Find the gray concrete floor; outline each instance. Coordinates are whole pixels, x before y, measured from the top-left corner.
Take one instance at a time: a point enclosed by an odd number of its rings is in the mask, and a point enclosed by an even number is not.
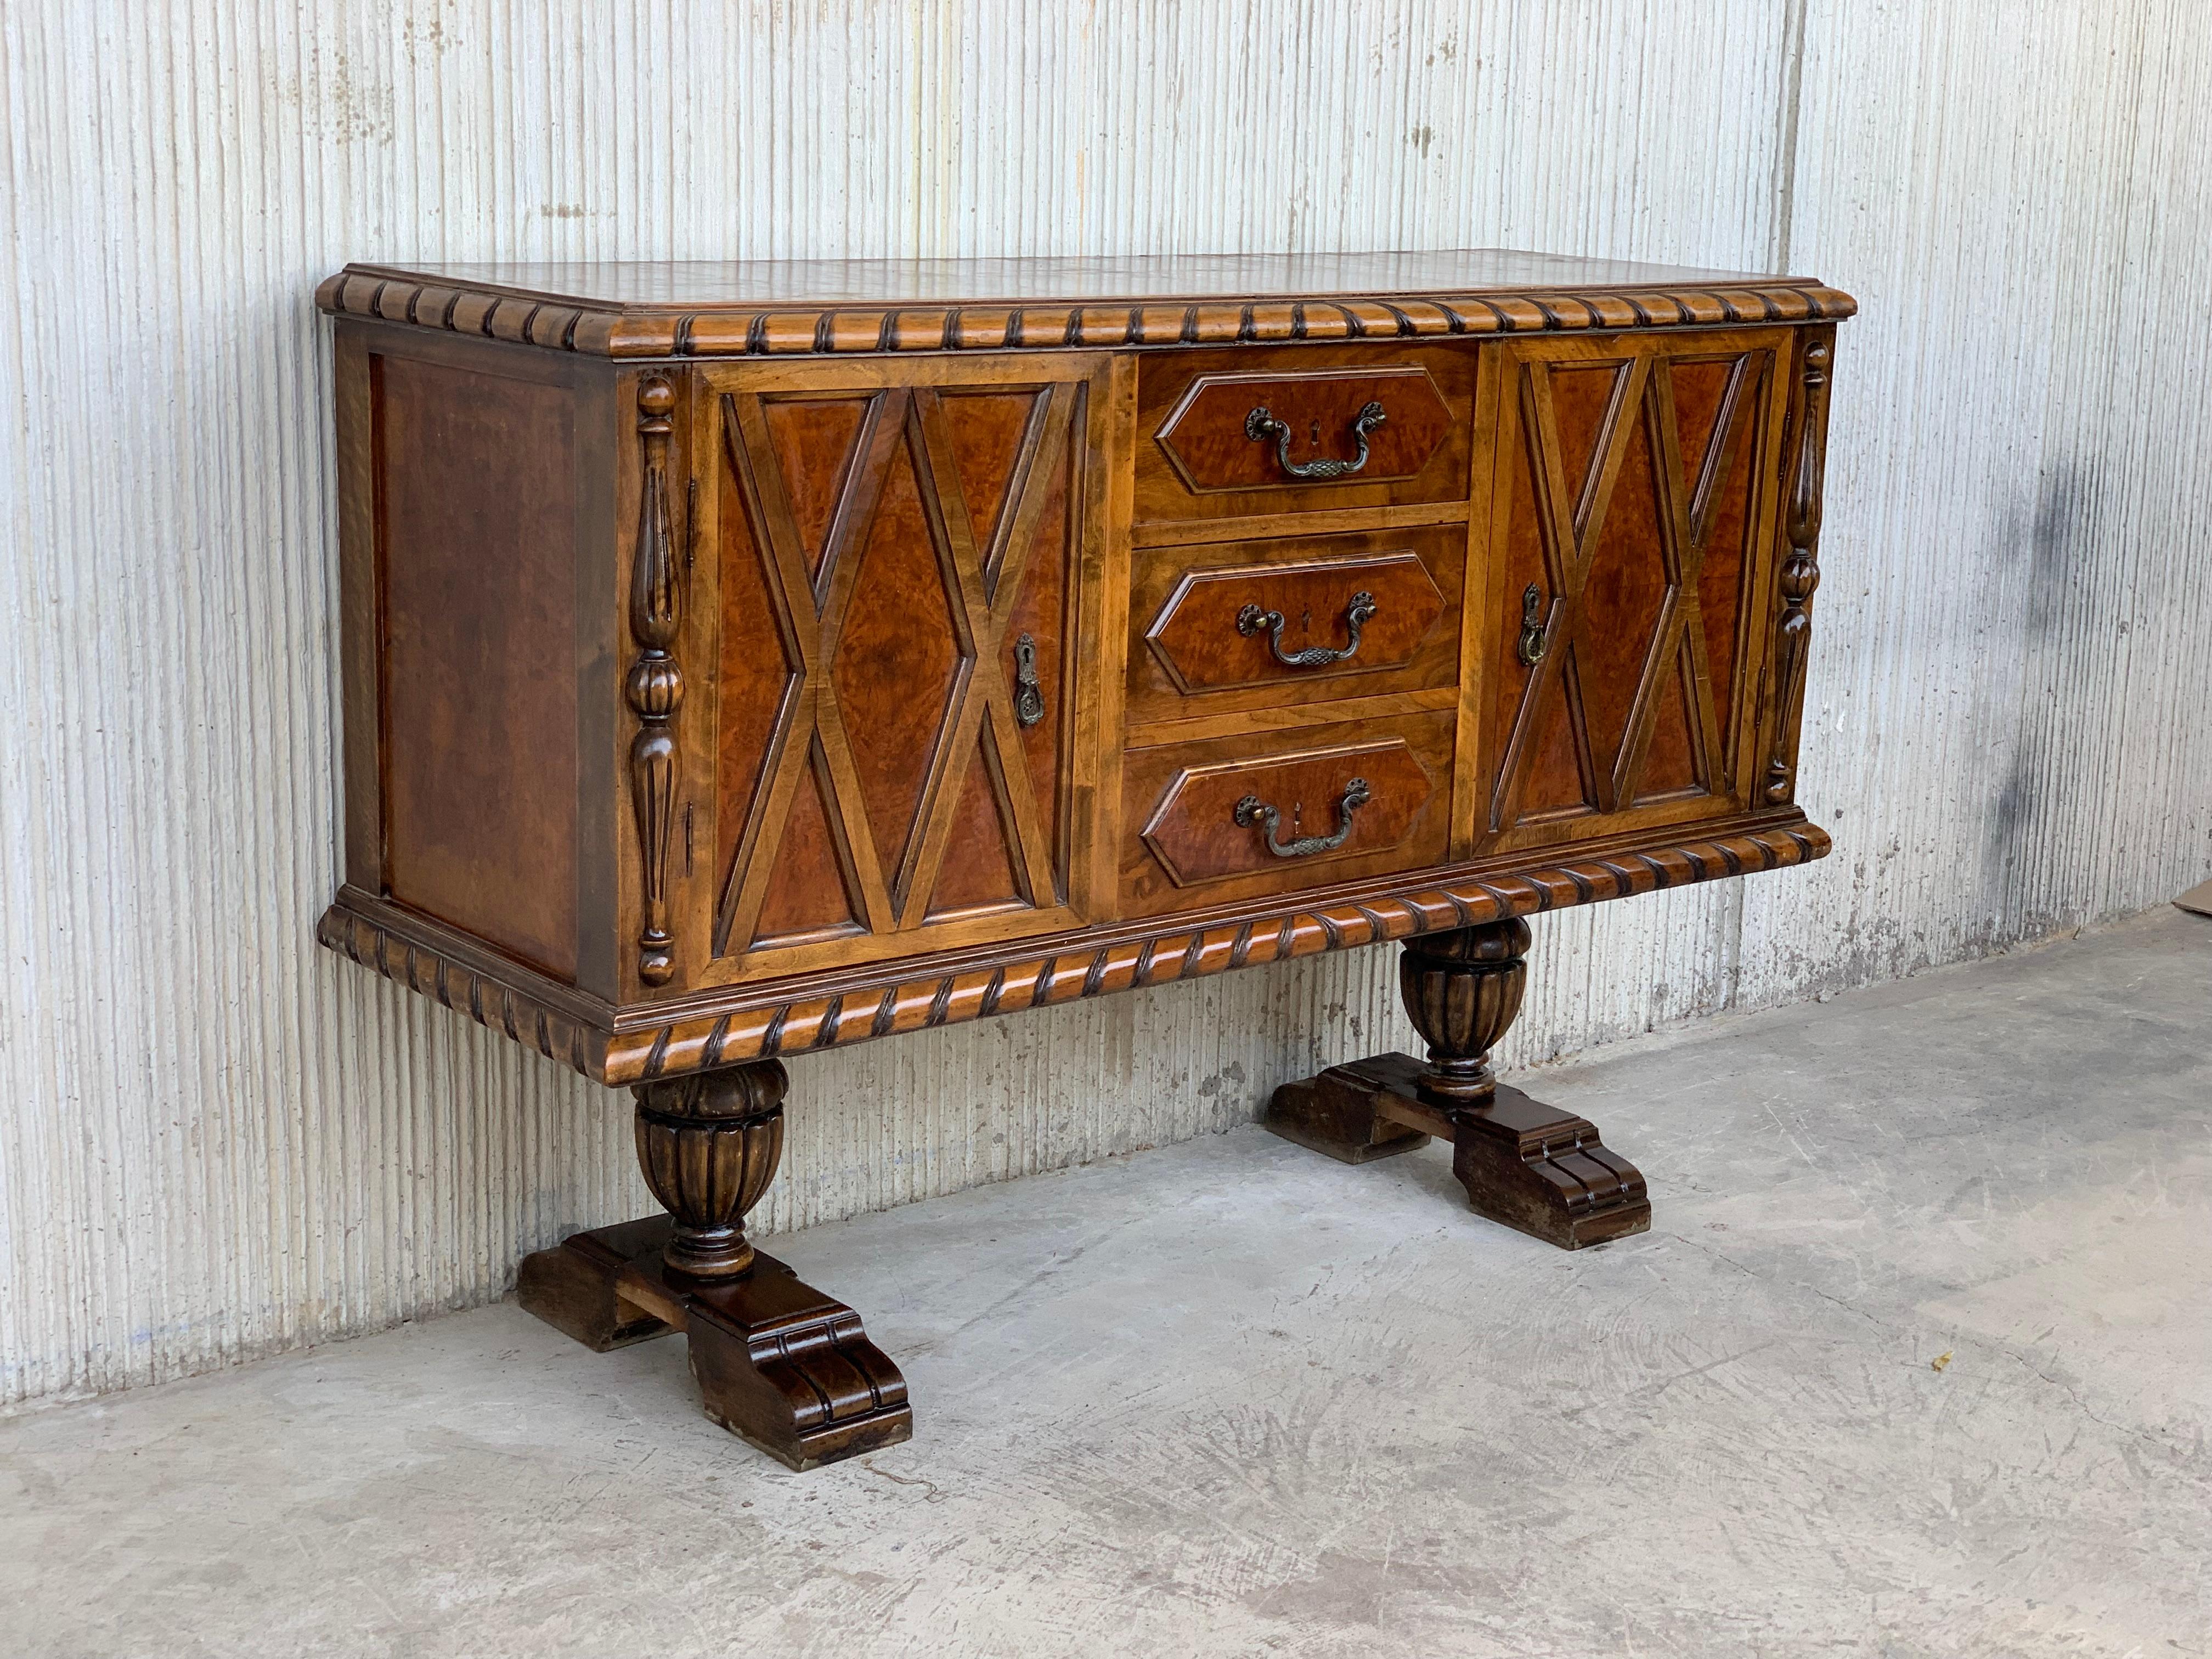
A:
[[[1358,1170],[1330,1164],[1255,1129],[787,1237],[777,1250],[857,1306],[912,1382],[920,1431],[911,1444],[806,1476],[789,1475],[699,1417],[678,1340],[595,1358],[507,1304],[227,1374],[0,1423],[0,1651],[9,1655],[2164,1655],[2212,1651],[2212,923],[2170,912],[2072,943],[1814,1006],[1711,1024],[1534,1077],[1536,1092],[1587,1112],[1650,1176],[1657,1218],[1649,1236],[1567,1256],[1466,1212],[1441,1147]]]

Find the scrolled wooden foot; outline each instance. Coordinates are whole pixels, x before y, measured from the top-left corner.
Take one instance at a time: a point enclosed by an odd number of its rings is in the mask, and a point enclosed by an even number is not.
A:
[[[1401,991],[1413,1024],[1430,1045],[1428,1062],[1391,1054],[1339,1066],[1278,1090],[1262,1121],[1279,1134],[1347,1162],[1359,1162],[1419,1146],[1431,1133],[1453,1140],[1455,1172],[1477,1212],[1565,1249],[1581,1248],[1648,1230],[1650,1210],[1645,1182],[1634,1166],[1603,1146],[1595,1125],[1496,1081],[1487,1055],[1519,1012],[1530,933],[1524,921],[1511,919],[1408,941],[1401,963]]]
[[[787,1265],[757,1251],[744,1234],[744,1218],[772,1182],[781,1152],[786,1073],[771,1060],[638,1087],[637,1146],[648,1185],[671,1213],[580,1234],[525,1259],[517,1286],[523,1307],[599,1351],[681,1329],[689,1336],[690,1364],[709,1418],[795,1469],[807,1469],[908,1439],[913,1423],[903,1376],[867,1337],[855,1310],[799,1279]]]

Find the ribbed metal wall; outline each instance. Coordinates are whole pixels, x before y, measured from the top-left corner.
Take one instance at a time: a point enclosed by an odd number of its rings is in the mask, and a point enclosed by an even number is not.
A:
[[[623,1103],[313,948],[310,929],[333,884],[336,723],[328,350],[308,294],[345,258],[1048,253],[1510,245],[1822,275],[1866,302],[1844,338],[1803,793],[1840,848],[1817,870],[1606,907],[1548,922],[1513,1060],[1525,1064],[1670,1020],[1873,981],[2153,903],[2212,867],[2212,586],[2195,541],[2208,505],[2201,295],[2212,290],[2204,100],[2212,23],[2191,0],[2120,0],[2101,9],[1859,0],[1301,0],[742,4],[12,0],[0,11],[0,535],[7,549],[0,605],[0,1403],[141,1383],[499,1295],[523,1250],[641,1208]],[[1248,1118],[1271,1083],[1329,1060],[1403,1041],[1388,953],[1364,952],[872,1046],[799,1068],[789,1156],[763,1218],[781,1229],[1197,1133]]]

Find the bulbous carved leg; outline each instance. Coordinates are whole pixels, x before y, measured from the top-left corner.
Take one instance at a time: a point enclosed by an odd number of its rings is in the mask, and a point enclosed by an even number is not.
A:
[[[1412,1022],[1429,1047],[1426,1063],[1403,1054],[1387,1054],[1337,1067],[1277,1090],[1264,1121],[1278,1134],[1353,1164],[1415,1148],[1436,1133],[1455,1143],[1454,1171],[1478,1212],[1566,1249],[1574,1249],[1644,1231],[1650,1224],[1646,1185],[1636,1168],[1602,1146],[1595,1125],[1496,1081],[1487,1057],[1520,1012],[1530,928],[1518,917],[1407,941],[1401,960],[1401,990]]]
[[[1488,1064],[1488,1051],[1500,1041],[1520,1012],[1526,981],[1525,954],[1532,937],[1527,922],[1516,915],[1500,921],[1415,939],[1403,945],[1400,967],[1401,993],[1411,1021],[1428,1045],[1429,1065],[1420,1081],[1423,1096],[1443,1105],[1478,1107],[1493,1100],[1498,1085]]]
[[[780,1063],[770,1060],[638,1087],[635,1127],[638,1157],[648,1188],[675,1218],[674,1233],[662,1253],[670,1273],[711,1281],[744,1274],[754,1266],[755,1251],[744,1235],[743,1218],[765,1193],[780,1164],[787,1075]]]
[[[781,1156],[786,1073],[772,1060],[638,1087],[635,1129],[638,1154],[648,1187],[670,1214],[579,1234],[523,1261],[517,1286],[524,1307],[599,1351],[681,1329],[689,1335],[690,1364],[708,1417],[796,1469],[809,1468],[908,1439],[912,1416],[899,1370],[868,1339],[854,1310],[800,1281],[785,1264],[757,1250],[744,1235],[744,1218],[772,1183]]]

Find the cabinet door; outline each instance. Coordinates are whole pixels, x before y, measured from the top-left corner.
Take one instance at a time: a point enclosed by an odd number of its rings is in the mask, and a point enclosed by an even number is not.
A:
[[[710,489],[718,603],[715,978],[789,972],[1048,930],[1081,921],[1074,823],[1078,586],[1095,395],[1085,367],[1030,362],[822,366],[713,376],[694,417],[695,465]]]
[[[1644,824],[1723,816],[1749,805],[1758,690],[1771,599],[1775,465],[1783,407],[1777,386],[1789,337],[1779,329],[1511,343],[1494,348],[1504,380],[1492,493],[1489,599],[1492,787],[1483,839],[1500,848],[1584,839]]]

